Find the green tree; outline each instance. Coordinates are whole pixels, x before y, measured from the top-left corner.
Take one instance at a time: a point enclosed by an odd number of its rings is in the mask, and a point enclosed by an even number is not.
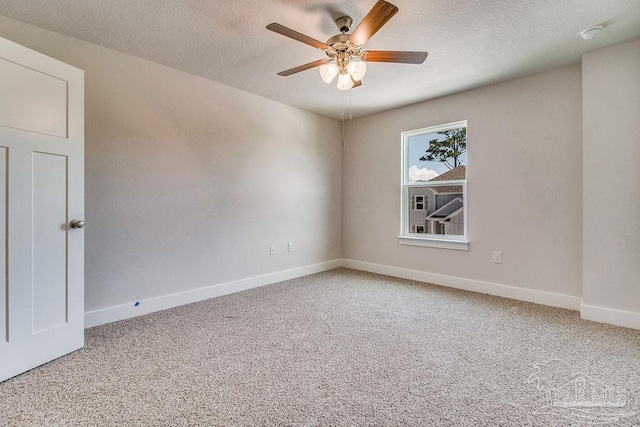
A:
[[[466,128],[461,128],[438,132],[438,134],[444,136],[444,139],[433,139],[429,142],[429,146],[424,156],[420,157],[419,161],[438,161],[443,163],[448,169],[452,169],[462,164],[460,157],[466,150]]]

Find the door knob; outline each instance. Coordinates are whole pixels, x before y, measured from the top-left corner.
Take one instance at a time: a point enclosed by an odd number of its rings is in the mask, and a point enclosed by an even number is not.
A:
[[[82,220],[75,220],[75,219],[70,222],[70,227],[73,229],[79,229],[83,228],[85,224],[84,223]]]

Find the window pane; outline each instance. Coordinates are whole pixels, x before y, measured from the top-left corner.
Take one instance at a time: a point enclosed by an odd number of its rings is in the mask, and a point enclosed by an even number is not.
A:
[[[408,138],[408,176],[409,182],[426,182],[466,164],[466,128],[461,128],[438,132],[412,136]],[[446,179],[466,179],[456,175]]]
[[[413,233],[423,233],[441,235],[453,235],[460,236],[464,235],[464,194],[462,185],[436,185],[432,186],[409,187],[409,192],[408,229]],[[413,203],[422,197],[424,198],[424,203],[421,208],[419,203]]]

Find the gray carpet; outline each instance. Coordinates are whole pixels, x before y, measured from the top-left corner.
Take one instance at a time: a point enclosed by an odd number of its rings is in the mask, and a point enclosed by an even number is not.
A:
[[[0,425],[123,425],[326,426],[534,426],[583,425],[579,419],[631,426],[640,426],[640,332],[581,320],[575,312],[344,269],[339,269],[90,329],[86,333],[86,348],[0,384]],[[612,407],[599,404],[584,411],[547,404],[547,390],[559,388],[558,379],[569,380],[588,377],[587,382],[623,392],[624,407]]]

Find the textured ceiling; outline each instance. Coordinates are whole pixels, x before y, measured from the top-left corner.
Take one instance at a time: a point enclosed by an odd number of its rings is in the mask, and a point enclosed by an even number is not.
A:
[[[339,32],[332,19],[344,15],[352,16],[355,28],[377,0],[67,0],[0,0],[0,14],[41,27],[163,64],[322,115],[339,118],[344,104],[351,107],[352,115],[356,117],[453,93],[463,90],[577,63],[584,52],[640,36],[640,0],[391,0],[400,10],[366,45],[366,49],[389,50],[424,50],[430,53],[423,65],[370,63],[363,86],[345,93],[323,82],[315,69],[287,77],[276,76],[277,72],[325,57],[323,52],[265,29],[266,24],[276,22],[322,41]],[[579,36],[580,30],[599,24],[606,26],[600,36],[588,43]]]

